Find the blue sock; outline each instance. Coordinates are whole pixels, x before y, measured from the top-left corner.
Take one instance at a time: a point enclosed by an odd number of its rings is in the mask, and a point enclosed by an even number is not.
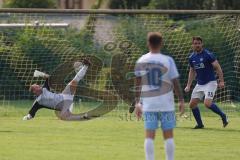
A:
[[[203,123],[202,123],[200,111],[198,107],[196,107],[192,109],[192,112],[195,119],[198,125],[199,126],[203,126]]]
[[[226,116],[221,110],[215,103],[211,103],[213,104],[208,108],[210,109],[215,113],[219,115],[220,116],[222,117],[220,118],[225,118]]]

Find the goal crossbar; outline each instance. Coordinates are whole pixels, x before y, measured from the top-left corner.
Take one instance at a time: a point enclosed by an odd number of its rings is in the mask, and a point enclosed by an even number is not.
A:
[[[128,9],[38,9],[20,8],[2,8],[1,10],[0,8],[0,13],[62,13],[67,14],[67,13],[71,14],[76,13],[80,13],[103,14],[240,14],[240,10],[148,10]]]

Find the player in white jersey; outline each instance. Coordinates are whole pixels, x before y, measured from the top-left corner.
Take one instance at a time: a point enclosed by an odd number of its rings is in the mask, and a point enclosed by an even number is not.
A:
[[[77,62],[74,64],[75,70],[77,73],[76,75],[71,82],[68,83],[68,84],[62,92],[63,93],[54,93],[50,91],[49,82],[49,75],[46,74],[42,72],[37,73],[39,77],[43,77],[47,79],[46,80],[43,86],[42,86],[35,84],[31,85],[29,90],[35,95],[37,96],[37,97],[32,106],[32,107],[27,115],[23,117],[23,120],[29,120],[35,117],[36,112],[40,109],[42,108],[46,108],[54,110],[60,111],[59,117],[62,119],[67,120],[75,120],[83,118],[88,118],[84,116],[82,117],[77,116],[79,115],[72,115],[71,113],[71,109],[73,105],[73,98],[79,81],[83,78],[86,73],[87,69],[90,64],[90,62],[86,59],[83,60],[83,65],[81,65],[82,63],[81,62]]]
[[[174,90],[179,99],[179,109],[182,115],[184,111],[184,101],[181,87],[178,80],[179,74],[176,67],[174,60],[170,57],[161,53],[160,50],[162,46],[162,37],[160,33],[156,32],[150,32],[148,35],[148,47],[150,52],[140,57],[136,63],[135,71],[136,79],[136,98],[135,111],[138,118],[141,118],[143,112],[146,133],[144,145],[145,149],[146,160],[154,160],[154,146],[153,142],[155,137],[156,130],[160,125],[162,130],[164,139],[166,155],[166,160],[174,160],[174,154],[175,146],[173,138],[173,130],[175,126],[176,121],[175,116]]]

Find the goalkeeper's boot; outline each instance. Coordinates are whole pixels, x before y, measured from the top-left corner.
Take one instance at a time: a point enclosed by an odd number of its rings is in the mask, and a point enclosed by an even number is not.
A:
[[[91,63],[89,59],[85,58],[85,60],[84,58],[82,62],[84,65],[91,66]]]
[[[227,116],[225,114],[222,118],[223,125],[224,129],[228,124],[229,123],[228,120]]]
[[[24,115],[23,120],[30,120],[34,118],[29,114],[25,116]]]

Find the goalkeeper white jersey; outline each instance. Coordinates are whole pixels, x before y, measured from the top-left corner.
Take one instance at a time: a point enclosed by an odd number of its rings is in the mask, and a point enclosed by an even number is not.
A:
[[[36,99],[39,104],[47,107],[54,108],[60,103],[64,101],[65,99],[69,99],[72,100],[73,98],[73,96],[72,95],[68,95],[68,96],[63,94],[59,94],[53,93],[49,91],[45,88],[42,89],[42,94],[37,97],[37,99]]]
[[[136,63],[135,70],[135,74],[137,77],[141,77],[142,83],[141,97],[143,105],[143,111],[147,112],[148,111],[152,112],[160,111],[164,112],[165,111],[174,111],[175,107],[173,89],[172,79],[178,78],[179,76],[174,60],[170,56],[164,55],[160,53],[148,53],[140,57]]]

